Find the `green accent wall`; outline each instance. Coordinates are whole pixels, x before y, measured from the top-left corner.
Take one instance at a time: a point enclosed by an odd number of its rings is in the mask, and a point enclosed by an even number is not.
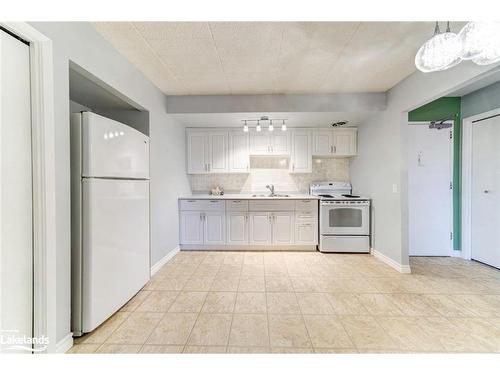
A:
[[[461,157],[461,97],[442,97],[408,113],[408,119],[410,122],[429,121],[436,121],[446,119],[450,119],[454,120],[453,137],[453,219],[453,247],[456,251],[461,249]]]

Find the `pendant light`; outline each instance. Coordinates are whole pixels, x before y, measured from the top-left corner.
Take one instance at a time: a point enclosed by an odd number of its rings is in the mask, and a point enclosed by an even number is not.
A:
[[[461,55],[463,60],[470,60],[479,65],[488,65],[500,61],[500,23],[494,22],[468,22],[458,34],[462,44],[462,50]]]
[[[281,120],[284,122],[282,122],[281,129],[282,131],[286,131],[287,129],[287,127],[285,123],[285,120]]]
[[[243,130],[244,132],[248,132],[249,130],[247,123],[246,119],[245,121],[244,119],[244,125]]]
[[[260,121],[257,121],[256,131],[259,132],[261,131],[261,128]]]
[[[273,132],[274,131],[274,127],[272,123],[272,120],[269,120],[269,126],[268,130],[269,132]]]
[[[415,58],[415,64],[418,69],[423,72],[433,72],[448,69],[460,63],[461,59],[462,46],[461,41],[457,34],[451,32],[448,21],[446,32],[442,33],[440,31],[438,22],[436,22],[434,33],[432,38],[422,45]]]

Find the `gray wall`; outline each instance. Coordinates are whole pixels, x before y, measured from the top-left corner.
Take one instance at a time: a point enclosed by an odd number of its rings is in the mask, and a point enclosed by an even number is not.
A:
[[[69,92],[69,59],[74,62],[148,110],[150,118],[151,156],[151,263],[155,263],[178,245],[178,230],[177,197],[190,192],[185,169],[185,148],[184,129],[179,123],[166,113],[166,97],[87,23],[67,23],[49,22],[30,24],[53,41],[55,121],[56,186],[57,202],[56,210],[57,252],[56,274],[57,284],[57,341],[63,339],[70,331],[70,203],[69,120],[70,109]]]
[[[416,72],[387,92],[387,109],[359,126],[359,155],[351,162],[351,180],[356,191],[373,198],[373,221],[374,239],[373,248],[401,265],[409,265],[408,248],[408,200],[407,187],[408,181],[406,153],[407,135],[407,112],[429,102],[466,86],[476,80],[498,71],[499,64],[488,66],[478,66],[469,62],[464,62],[450,70],[427,74]],[[397,192],[393,192],[393,185],[397,186]]]
[[[500,81],[489,86],[483,88],[479,90],[473,92],[462,97],[462,118],[468,117],[485,112],[495,109],[500,108]]]

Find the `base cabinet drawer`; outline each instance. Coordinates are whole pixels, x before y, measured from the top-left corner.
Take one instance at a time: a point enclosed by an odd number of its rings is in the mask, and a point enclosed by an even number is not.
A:
[[[215,199],[211,200],[207,199],[183,199],[179,201],[179,207],[180,211],[225,211],[225,201],[221,199]]]
[[[295,211],[302,212],[317,212],[318,208],[318,200],[314,199],[305,199],[303,200],[296,200],[295,203]]]
[[[229,211],[238,211],[243,212],[248,211],[248,200],[227,200],[226,203],[226,210]]]

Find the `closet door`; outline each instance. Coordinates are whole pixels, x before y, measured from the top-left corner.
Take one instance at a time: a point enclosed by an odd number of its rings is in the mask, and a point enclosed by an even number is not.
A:
[[[32,222],[32,180],[31,135],[30,75],[29,56],[29,46],[0,30],[0,213],[0,330],[4,339],[0,346],[0,351],[9,352],[29,352],[31,346],[26,347],[27,351],[21,349],[13,350],[7,340],[11,338],[32,337],[32,263],[33,259]]]

